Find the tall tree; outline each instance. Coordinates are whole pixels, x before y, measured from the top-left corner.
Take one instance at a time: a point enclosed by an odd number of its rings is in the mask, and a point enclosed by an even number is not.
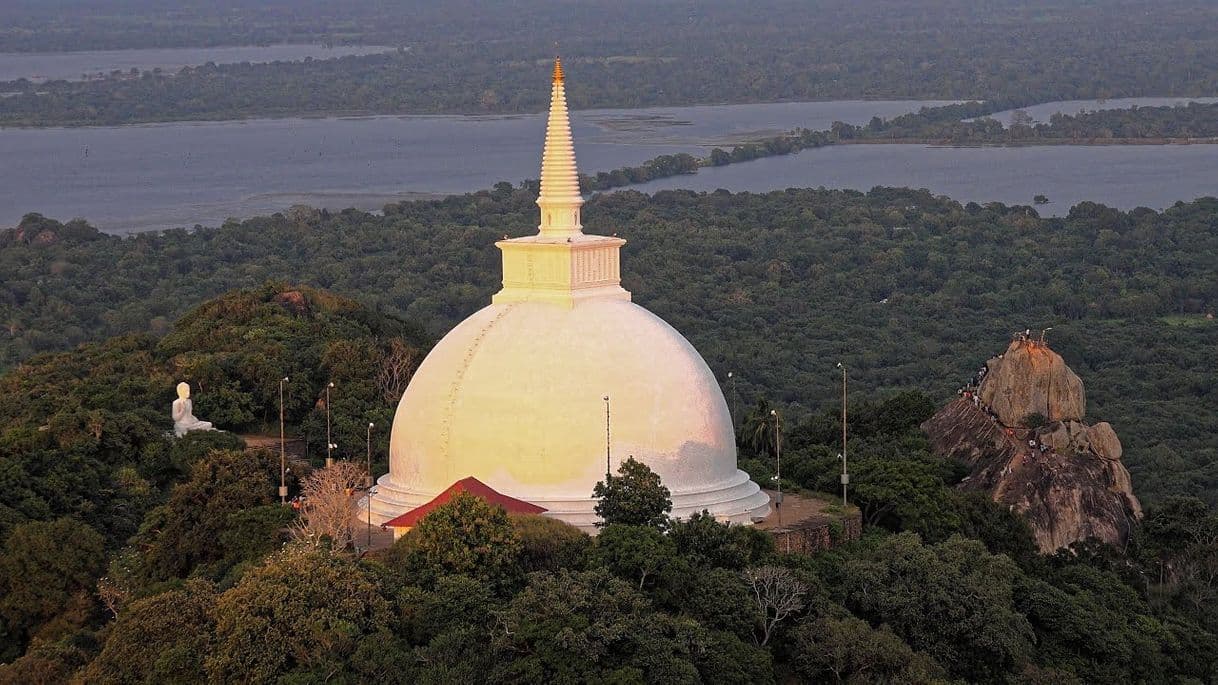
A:
[[[159,682],[174,683],[201,682],[205,680],[203,658],[210,650],[215,625],[212,615],[217,597],[215,587],[206,581],[190,580],[181,587],[133,602],[120,615],[108,631],[100,652],[81,675],[82,682],[147,683]]]
[[[464,574],[487,582],[499,590],[510,588],[519,580],[521,574],[518,562],[521,551],[520,539],[509,517],[503,508],[468,493],[461,492],[426,516],[388,551],[386,557],[391,566],[401,569],[415,582],[428,582],[447,574]]]
[[[330,466],[313,472],[304,479],[302,486],[302,505],[301,516],[291,530],[297,540],[309,545],[324,546],[337,550],[344,550],[353,545],[358,493],[367,475],[366,466],[350,461],[337,461]]]
[[[763,647],[769,642],[778,626],[804,608],[806,604],[807,585],[798,579],[792,571],[786,568],[775,566],[749,567],[743,571],[742,575],[748,587],[756,609],[760,633],[757,637],[758,644]]]
[[[661,478],[645,464],[631,456],[620,465],[617,476],[609,475],[606,480],[597,483],[593,491],[593,497],[599,500],[594,510],[602,519],[596,524],[601,527],[616,524],[646,526],[665,528],[668,520],[667,514],[672,510],[671,492],[663,484]]]
[[[375,574],[360,565],[351,556],[293,544],[250,573],[217,600],[214,612],[216,626],[214,648],[206,655],[205,666],[210,682],[274,682],[291,673],[326,680],[343,671],[363,639],[385,629],[393,631],[397,625],[392,608]]]

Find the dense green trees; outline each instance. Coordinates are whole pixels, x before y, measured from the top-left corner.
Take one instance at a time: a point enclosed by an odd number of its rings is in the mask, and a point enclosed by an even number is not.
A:
[[[1218,326],[1205,318],[1218,304],[1218,276],[1208,255],[1218,250],[1214,200],[1183,203],[1160,213],[1144,209],[1122,212],[1085,202],[1061,218],[1039,218],[1031,207],[963,205],[919,191],[876,189],[870,192],[797,190],[758,194],[665,192],[649,197],[628,191],[594,196],[583,215],[590,232],[618,233],[628,239],[623,260],[623,282],[637,301],[685,332],[721,379],[733,370],[739,412],[765,398],[792,420],[836,402],[834,363],[847,361],[853,387],[878,397],[915,388],[941,403],[1019,328],[1054,325],[1050,341],[1087,382],[1090,416],[1116,425],[1140,496],[1149,501],[1176,492],[1218,503],[1218,477],[1204,465],[1216,457],[1211,439],[1218,413],[1210,388],[1218,381],[1209,351],[1218,343]],[[371,309],[424,322],[434,338],[486,302],[498,285],[499,257],[493,240],[536,230],[536,208],[531,193],[502,184],[494,190],[437,201],[389,205],[385,215],[300,211],[207,229],[82,242],[65,237],[49,244],[10,244],[0,250],[0,316],[12,333],[0,338],[0,356],[10,365],[36,351],[53,351],[91,338],[137,330],[163,334],[172,319],[204,297],[286,276],[353,295]],[[303,343],[299,355],[279,357],[311,385],[344,369],[334,395],[340,450],[360,449],[368,419],[376,422],[375,439],[388,424],[390,400],[373,410],[370,384],[356,381],[360,362],[317,373],[324,350]],[[287,397],[294,421],[318,396],[294,382]],[[244,350],[199,350],[236,372],[246,367]],[[161,407],[151,393],[180,380],[167,373],[144,393],[124,392],[146,407]],[[321,443],[322,414],[314,413],[303,431],[312,451]],[[242,391],[274,395],[274,383],[249,375]],[[56,470],[64,460],[39,459],[30,469]],[[206,419],[207,392],[200,391],[195,405]],[[30,479],[14,478],[13,495],[29,488]],[[212,337],[200,331],[191,334],[202,348]],[[51,400],[38,393],[34,407],[47,407]],[[240,334],[265,335],[254,325]],[[241,338],[217,339],[216,347]]]
[[[412,570],[416,581],[423,583],[442,575],[463,574],[498,588],[507,589],[520,578],[519,559],[522,542],[504,509],[464,492],[457,494],[446,504],[427,516],[396,543],[390,553],[390,562]]]
[[[606,569],[618,576],[630,581],[640,590],[672,579],[671,575],[678,571],[677,552],[672,540],[653,525],[609,524],[600,531],[590,553],[593,566]]]
[[[277,417],[276,377],[291,369],[295,377],[287,413],[295,434],[318,422],[315,400],[328,378],[377,377],[396,352],[418,352],[403,334],[415,335],[399,321],[374,315],[350,301],[310,290],[270,286],[216,300],[190,314],[164,338],[129,336],[30,361],[0,379],[0,536],[0,586],[0,655],[6,659],[20,654],[31,640],[56,640],[99,620],[103,605],[115,615],[147,594],[163,591],[186,577],[206,578],[227,587],[281,543],[292,512],[273,504],[279,477],[278,456],[242,451],[243,442],[232,433],[195,433],[173,440],[168,412],[175,381],[185,378],[196,385],[196,412],[225,418],[225,429],[259,429],[264,418]],[[344,396],[343,410],[353,412],[335,422],[340,438],[362,446],[365,416],[388,417],[397,398],[388,399],[382,383],[354,386]],[[43,668],[50,654],[69,658],[73,651],[41,651],[20,668]],[[247,418],[230,408],[246,407]]]
[[[1175,140],[1208,140],[1218,137],[1218,104],[1189,103],[1184,105],[1084,111],[1076,115],[1053,114],[1047,123],[1015,123],[1007,127],[987,115],[1002,109],[992,103],[969,103],[964,110],[959,106],[928,108],[885,121],[875,120],[871,126],[835,125],[835,140],[859,140],[873,142],[921,142],[967,144],[1029,144],[1118,142],[1125,140],[1152,142],[1169,142]]]
[[[497,640],[500,655],[520,654],[499,667],[502,679],[514,682],[546,682],[604,680],[612,682],[693,683],[699,679],[678,623],[652,611],[646,598],[630,584],[598,570],[579,573],[564,571],[552,576],[536,576],[508,607],[503,619],[504,629]]]
[[[82,673],[84,682],[112,682],[135,683],[170,682],[180,683],[201,682],[205,678],[202,656],[210,645],[215,626],[213,611],[216,598],[216,587],[205,581],[191,580],[176,588],[136,601],[124,610],[110,627],[103,648]]]
[[[555,572],[561,568],[578,568],[590,541],[589,537],[574,527],[552,518],[535,515],[513,515],[510,520],[520,541],[520,555],[518,562],[524,572],[545,571]]]
[[[260,512],[260,507],[271,503],[275,484],[267,454],[251,455],[241,451],[214,451],[195,463],[187,480],[172,489],[166,503],[150,511],[132,542],[141,549],[138,576],[145,582],[156,582],[186,576],[199,567],[229,559],[235,562],[242,561],[242,551],[262,556],[276,540],[275,529],[268,530],[249,520]],[[255,535],[255,540],[245,539],[242,533]]]
[[[739,570],[755,559],[761,558],[772,551],[772,541],[770,537],[750,527],[722,525],[708,513],[700,511],[685,519],[675,520],[670,524],[668,532],[677,552],[691,563],[708,567]]]
[[[662,529],[667,525],[668,515],[672,508],[671,493],[662,483],[660,477],[646,465],[631,456],[621,463],[618,469],[618,475],[606,474],[606,479],[597,483],[592,493],[599,501],[594,509],[601,520],[600,525],[622,524],[633,526],[648,526]]]
[[[985,5],[831,2],[812,5],[792,0],[767,0],[745,6],[725,0],[688,5],[632,0],[562,5],[534,0],[498,6],[469,1],[437,7],[419,1],[399,4],[360,0],[344,3],[342,13],[317,2],[287,14],[252,0],[225,3],[222,9],[192,2],[166,15],[160,2],[121,3],[109,0],[58,12],[39,11],[33,2],[0,13],[0,52],[173,45],[262,44],[295,40],[401,46],[390,54],[277,64],[200,65],[178,74],[148,72],[86,82],[0,83],[0,91],[21,93],[0,99],[0,122],[27,125],[96,124],[142,121],[352,113],[520,112],[542,110],[548,96],[544,74],[553,55],[550,37],[561,34],[570,72],[569,95],[575,108],[834,99],[891,98],[983,99],[1020,105],[1057,100],[1145,95],[1212,95],[1218,88],[1215,37],[1193,29],[1215,24],[1215,8],[1198,0],[1163,0],[1148,11],[1146,0],[1112,0],[1101,5],[1083,5],[1065,0],[998,0]]]
[[[795,632],[793,670],[806,682],[849,683],[890,683],[894,685],[921,685],[945,681],[941,668],[924,653],[916,652],[884,625],[877,630],[865,621],[852,617],[839,618],[828,616],[803,623]]]
[[[1210,632],[1218,631],[1218,616],[1212,610],[1218,603],[1218,546],[1218,511],[1193,497],[1172,497],[1147,509],[1144,522],[1134,536],[1134,553],[1146,567],[1144,573],[1161,584],[1164,591],[1159,599],[1167,602],[1184,615],[1197,621]]]
[[[735,146],[729,151],[714,147],[706,158],[696,159],[687,155],[661,156],[637,166],[581,177],[581,188],[586,192],[609,189],[671,176],[696,173],[701,166],[721,166],[836,144],[869,143],[916,143],[970,145],[1011,145],[1215,142],[1218,138],[1218,104],[1189,103],[1185,105],[1104,110],[1073,115],[1053,114],[1049,123],[1016,123],[1007,128],[989,115],[1005,109],[1006,101],[987,101],[922,108],[916,112],[885,120],[875,117],[865,127],[835,121],[829,130],[815,131],[800,128],[785,134]],[[1032,198],[1035,205],[1047,204],[1050,200],[1040,193]]]
[[[886,512],[861,540],[813,557],[777,553],[769,536],[755,529],[719,523],[706,513],[655,526],[667,508],[652,506],[634,523],[611,523],[594,539],[558,521],[534,516],[513,517],[481,500],[461,495],[434,511],[390,549],[359,558],[353,552],[287,543],[279,536],[292,511],[274,503],[276,464],[265,455],[233,451],[216,435],[181,441],[186,472],[166,493],[131,490],[122,495],[152,502],[138,533],[122,548],[73,519],[18,524],[8,535],[0,560],[5,659],[0,682],[80,681],[85,682],[447,682],[478,679],[491,683],[558,680],[671,683],[860,682],[1152,682],[1177,677],[1207,682],[1218,674],[1218,614],[1211,590],[1218,514],[1198,500],[1172,499],[1150,509],[1128,552],[1089,545],[1048,559],[1035,554],[1026,528],[991,502],[952,491],[962,471],[929,458],[917,427],[931,406],[925,397],[903,392],[882,402],[858,402],[850,446],[860,496],[864,480],[877,483],[863,510]],[[787,487],[816,488],[836,475],[836,411],[796,419],[789,428]],[[883,464],[916,464],[925,469],[910,503],[910,491],[891,485]],[[148,359],[147,346],[109,349],[111,367],[126,369],[120,356]],[[38,393],[80,382],[72,366],[55,381],[39,375]],[[621,475],[661,490],[653,475],[627,463]],[[746,443],[744,465],[763,469],[770,456],[753,454]]]
[[[358,559],[341,550],[279,548],[288,513],[274,504],[278,462],[242,452],[232,435],[164,436],[173,382],[185,376],[202,385],[198,398],[236,378],[211,409],[252,416],[249,429],[276,413],[276,377],[291,369],[293,433],[308,429],[328,378],[354,402],[344,412],[389,411],[400,389],[376,382],[397,346],[422,353],[415,328],[327,293],[271,284],[202,305],[157,339],[142,333],[26,360],[0,378],[0,524],[3,633],[0,680],[228,681],[240,674],[262,682],[570,679],[746,683],[806,679],[1003,682],[1214,680],[1218,625],[1213,578],[1217,513],[1203,498],[1168,499],[1169,492],[1212,496],[1212,323],[1203,316],[1214,301],[1214,201],[1204,200],[1159,213],[1080,205],[1065,219],[1041,220],[1028,208],[965,206],[919,192],[878,189],[868,194],[824,191],[597,196],[590,204],[590,227],[633,226],[625,280],[638,299],[686,330],[722,377],[733,370],[749,403],[766,397],[784,413],[784,486],[834,492],[841,463],[836,359],[851,367],[852,401],[849,443],[853,498],[872,525],[863,539],[811,558],[778,554],[764,534],[698,516],[660,528],[664,497],[652,497],[593,539],[558,522],[512,517],[479,501],[459,498],[427,518],[389,552]],[[196,287],[172,271],[185,260],[208,274],[207,287],[284,268],[361,293],[373,307],[435,317],[440,330],[495,288],[494,238],[531,230],[531,194],[503,186],[488,193],[388,207],[386,217],[296,213],[177,236],[9,244],[0,251],[8,310],[39,321],[65,309],[32,304],[31,292],[68,292],[53,262],[87,265],[74,287],[104,291],[72,295],[83,308],[135,285],[110,261],[133,265],[149,290]],[[1026,527],[989,501],[955,492],[961,467],[932,458],[917,426],[1004,336],[1013,316],[1061,321],[1053,342],[1087,381],[1092,414],[1117,423],[1149,509],[1127,552],[1089,544],[1048,560],[1034,553]],[[759,604],[749,581],[766,568],[801,590],[781,622]],[[741,463],[759,481],[774,473],[769,434],[752,441],[744,430]],[[15,579],[71,569],[32,589]],[[166,630],[167,608],[181,605],[177,630]],[[637,468],[652,495],[664,486]],[[363,420],[341,429],[362,439]]]
[[[168,485],[186,475],[203,454],[218,447],[236,448],[240,443],[230,434],[192,434],[175,441],[166,436],[174,384],[183,379],[195,385],[195,412],[229,431],[255,431],[278,422],[277,379],[291,373],[286,400],[287,419],[316,455],[324,430],[324,409],[316,406],[324,384],[334,379],[334,431],[341,455],[364,455],[365,428],[369,419],[386,426],[412,366],[398,380],[380,375],[403,355],[417,358],[420,334],[402,322],[374,315],[353,302],[307,289],[272,285],[213,301],[187,316],[161,340],[137,336],[116,339],[71,353],[41,358],[0,379],[0,434],[1,480],[10,485],[0,495],[0,531],[24,520],[70,514],[95,527],[113,541],[125,540]],[[384,436],[375,444],[378,461],[384,462]]]
[[[315,676],[342,672],[362,641],[394,627],[393,608],[375,574],[345,554],[295,545],[271,557],[263,566],[248,573],[234,588],[218,597],[215,606],[215,635],[212,649],[206,655],[204,664],[211,682],[273,682],[292,671]]]
[[[859,558],[848,561],[841,569],[845,585],[837,589],[840,598],[853,612],[875,624],[884,623],[913,648],[927,652],[951,672],[970,681],[992,681],[1031,655],[1033,634],[1028,619],[1013,609],[1014,583],[1019,574],[1018,567],[1006,557],[989,555],[982,544],[957,537],[933,546],[923,545],[916,535],[905,533],[889,537]]]
[[[0,559],[0,614],[6,639],[0,647],[0,660],[15,657],[14,648],[37,636],[53,641],[92,620],[95,607],[92,591],[95,580],[105,566],[104,538],[86,524],[65,517],[51,522],[29,522],[15,527],[7,536]]]
[[[863,402],[851,411],[860,421],[850,426],[853,498],[878,527],[905,532],[889,537],[868,536],[850,552],[825,554],[816,568],[834,605],[815,622],[834,633],[814,636],[801,627],[793,635],[803,650],[791,663],[798,673],[848,681],[856,669],[890,673],[895,682],[931,680],[942,666],[952,676],[985,683],[1004,673],[1022,672],[1030,682],[1077,677],[1083,682],[1153,681],[1173,672],[1204,681],[1215,673],[1215,660],[1205,652],[1214,636],[1212,607],[1217,606],[1203,570],[1215,564],[1215,511],[1197,499],[1173,498],[1150,508],[1132,543],[1129,556],[1100,544],[1081,544],[1048,560],[1038,555],[1025,522],[982,496],[948,490],[964,473],[930,456],[917,427],[928,411],[925,399],[906,392],[879,403]],[[831,409],[792,427],[783,472],[792,474],[788,487],[831,488],[839,463],[833,455],[840,440],[840,412]],[[909,648],[925,654],[897,661],[880,659],[877,645],[905,654]],[[766,472],[767,457],[741,462],[755,473]],[[860,624],[834,613],[844,609],[870,621]],[[911,483],[901,470],[917,466],[922,479]],[[844,652],[845,634],[859,643],[858,651]],[[912,674],[888,670],[908,663]],[[741,435],[742,449],[749,450],[748,435]],[[905,649],[888,644],[896,638]]]

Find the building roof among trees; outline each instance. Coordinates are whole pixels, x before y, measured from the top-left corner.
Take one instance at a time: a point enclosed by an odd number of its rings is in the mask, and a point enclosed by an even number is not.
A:
[[[500,506],[509,513],[520,514],[540,514],[546,512],[546,508],[502,494],[473,477],[467,477],[454,483],[430,501],[386,522],[386,526],[395,528],[412,527],[433,510],[446,503],[458,493],[465,492],[480,498],[491,504]]]

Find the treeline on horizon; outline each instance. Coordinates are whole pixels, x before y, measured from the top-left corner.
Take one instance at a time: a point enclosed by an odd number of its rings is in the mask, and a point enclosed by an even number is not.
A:
[[[1087,111],[1074,115],[1052,114],[1048,123],[1030,122],[1028,113],[1015,110],[1015,122],[1008,126],[989,116],[1006,108],[1004,102],[970,102],[936,107],[924,107],[915,112],[885,120],[875,116],[866,126],[837,121],[827,130],[797,129],[791,132],[737,145],[728,150],[716,147],[703,159],[686,153],[658,156],[639,165],[581,176],[581,190],[586,193],[624,187],[684,174],[696,174],[700,168],[744,162],[837,144],[864,143],[913,143],[967,145],[1002,145],[1068,143],[1167,142],[1215,142],[1218,137],[1218,104],[1189,103],[1180,105]]]
[[[1218,456],[1211,438],[1218,428],[1213,353],[1218,327],[1212,319],[1217,294],[1218,199],[1182,203],[1163,212],[1141,209],[1124,212],[1085,202],[1061,218],[1040,218],[1032,207],[958,203],[923,191],[877,189],[870,191],[791,190],[761,194],[662,192],[651,197],[629,191],[593,196],[583,214],[589,232],[624,235],[623,281],[636,301],[664,318],[690,339],[721,380],[733,371],[736,385],[724,390],[738,409],[764,398],[799,416],[834,403],[837,360],[849,364],[854,388],[872,397],[913,389],[945,402],[988,356],[1003,351],[1011,331],[1054,326],[1050,341],[1087,383],[1090,418],[1114,423],[1140,496],[1150,503],[1169,494],[1190,494],[1218,503]],[[535,194],[503,182],[492,190],[440,200],[389,204],[381,216],[353,210],[332,213],[304,208],[213,228],[182,229],[120,238],[98,233],[81,221],[65,224],[30,215],[18,229],[0,233],[0,318],[8,335],[0,338],[0,366],[11,366],[34,355],[129,331],[163,335],[191,305],[232,289],[284,278],[351,296],[378,311],[419,322],[434,339],[487,302],[499,285],[500,263],[494,240],[536,231]]]
[[[402,3],[345,2],[342,15],[316,3],[289,17],[252,2],[226,3],[227,14],[194,2],[176,10],[172,19],[158,18],[158,2],[73,13],[70,20],[30,7],[10,9],[12,29],[0,32],[0,50],[51,50],[105,45],[125,35],[124,48],[142,45],[137,36],[147,33],[154,45],[271,42],[276,29],[287,39],[307,38],[296,30],[317,31],[317,40],[390,45],[398,52],[295,63],[202,65],[176,75],[152,73],[85,82],[0,83],[0,92],[20,93],[0,99],[0,124],[25,126],[122,124],[137,122],[330,114],[505,113],[542,111],[547,103],[546,77],[556,34],[569,66],[568,96],[574,108],[873,98],[1002,100],[1015,107],[1058,100],[1146,96],[1203,96],[1218,93],[1218,36],[1198,29],[1218,22],[1218,8],[1195,0],[1118,0],[1099,6],[1060,0],[1002,1],[985,5],[953,2],[927,7],[892,1],[857,3],[838,0],[828,5],[779,0],[745,6],[723,0],[696,5],[631,1],[589,5],[531,2],[506,5]],[[198,27],[196,38],[183,37],[182,26]],[[598,31],[604,25],[619,27],[610,35]]]
[[[884,140],[960,144],[1000,144],[1049,143],[1061,141],[1096,142],[1131,140],[1189,141],[1218,138],[1218,103],[1191,102],[1172,106],[1136,106],[1128,108],[1084,111],[1074,115],[1053,113],[1048,122],[1032,122],[1026,112],[1017,109],[1013,114],[1014,120],[1009,127],[986,115],[995,111],[980,103],[967,103],[966,108],[975,112],[964,116],[976,118],[968,120],[954,116],[955,111],[938,111],[944,108],[924,108],[918,112],[883,120],[875,118],[866,126],[834,125],[838,141],[851,140],[879,141]]]
[[[954,487],[968,469],[933,456],[917,425],[935,409],[932,400],[914,391],[852,405],[852,499],[868,525],[862,541],[843,544],[840,527],[830,527],[838,547],[813,556],[782,553],[765,533],[698,515],[676,523],[665,518],[660,485],[624,465],[619,476],[636,478],[596,539],[551,518],[509,515],[472,497],[458,497],[435,511],[390,548],[370,554],[305,534],[295,510],[277,503],[278,455],[247,450],[232,433],[166,434],[173,381],[184,378],[203,386],[195,408],[233,431],[257,429],[277,416],[276,378],[290,375],[289,433],[298,436],[318,420],[325,383],[335,380],[339,443],[346,445],[365,417],[390,414],[402,388],[380,383],[402,348],[418,353],[417,327],[328,292],[280,282],[226,294],[192,309],[161,336],[127,335],[38,358],[0,376],[0,460],[8,487],[0,490],[0,682],[149,682],[354,683],[543,682],[698,683],[845,682],[942,683],[1210,682],[1218,671],[1218,595],[1206,572],[1218,555],[1218,512],[1195,498],[1172,496],[1150,506],[1125,550],[1088,541],[1051,557],[1038,554],[1025,523],[1005,508]],[[784,490],[806,496],[836,488],[839,415],[834,409],[791,422],[784,448]],[[775,460],[768,404],[758,401],[738,425],[742,464],[757,481],[768,481]],[[289,494],[317,472],[293,461]],[[375,474],[386,469],[381,433]]]

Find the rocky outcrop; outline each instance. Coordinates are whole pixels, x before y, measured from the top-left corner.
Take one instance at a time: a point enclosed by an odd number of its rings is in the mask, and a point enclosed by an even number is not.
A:
[[[0,248],[23,245],[42,247],[53,245],[62,242],[86,242],[101,239],[105,236],[82,220],[74,220],[65,224],[44,217],[34,212],[25,216],[15,228],[0,230]]]
[[[1081,381],[1060,357],[1044,344],[1017,340],[1001,355],[990,360],[974,394],[972,387],[922,425],[936,454],[969,464],[971,472],[960,487],[988,493],[994,500],[1024,515],[1041,550],[1047,553],[1093,537],[1115,545],[1124,545],[1133,520],[1141,516],[1140,504],[1133,493],[1129,473],[1121,462],[1122,448],[1114,429],[1107,422],[1088,427],[1084,422],[1085,397]],[[1049,422],[1029,427],[1028,417],[1040,415]]]
[[[1046,345],[1030,340],[1016,340],[1001,354],[986,363],[987,371],[977,391],[981,401],[995,413],[1000,421],[1007,425],[1023,425],[1029,416],[1040,415],[1048,421],[1081,421],[1085,415],[1086,399],[1082,381],[1065,363],[1061,356],[1055,353]]]
[[[308,314],[311,309],[309,301],[305,294],[299,291],[294,290],[290,290],[276,294],[273,301],[280,305],[293,314],[300,316]]]

